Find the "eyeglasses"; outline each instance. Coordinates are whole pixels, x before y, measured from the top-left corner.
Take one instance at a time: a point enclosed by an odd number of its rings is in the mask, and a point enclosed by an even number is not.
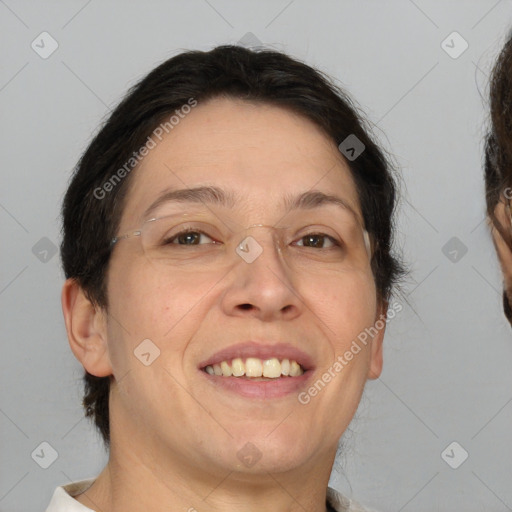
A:
[[[311,271],[330,268],[340,270],[356,265],[361,266],[371,260],[371,243],[368,232],[351,218],[335,218],[331,215],[317,214],[307,211],[287,216],[288,221],[285,226],[273,226],[258,224],[242,227],[232,216],[215,214],[210,211],[172,214],[146,220],[140,228],[115,237],[111,241],[111,248],[123,240],[139,237],[144,254],[150,263],[159,266],[171,266],[185,268],[192,270],[210,270],[242,260],[249,264],[258,259],[270,242],[277,250],[278,254],[282,255],[289,265]]]

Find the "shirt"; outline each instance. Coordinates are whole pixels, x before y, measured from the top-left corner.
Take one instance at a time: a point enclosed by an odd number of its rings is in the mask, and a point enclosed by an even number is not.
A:
[[[70,483],[66,485],[57,487],[45,512],[96,512],[75,500],[73,497],[86,491],[94,482],[96,478],[91,478]],[[343,512],[372,512],[371,510],[364,508],[356,502],[347,498],[334,489],[327,487],[327,502],[326,504],[328,511]]]

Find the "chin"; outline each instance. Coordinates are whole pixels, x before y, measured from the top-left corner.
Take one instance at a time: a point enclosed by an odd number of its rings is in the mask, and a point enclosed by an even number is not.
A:
[[[285,473],[296,469],[303,465],[306,461],[304,454],[293,454],[282,452],[272,452],[274,453],[265,452],[257,462],[252,465],[243,463],[239,460],[237,460],[235,466],[230,468],[231,469],[242,475],[264,475],[269,473],[274,474],[281,473]]]
[[[278,433],[268,434],[271,430],[266,428],[251,436],[241,436],[236,443],[238,449],[236,455],[236,466],[239,471],[248,473],[281,472],[286,472],[304,464],[313,454],[315,450],[310,434],[301,441],[302,437],[299,433],[284,429]]]

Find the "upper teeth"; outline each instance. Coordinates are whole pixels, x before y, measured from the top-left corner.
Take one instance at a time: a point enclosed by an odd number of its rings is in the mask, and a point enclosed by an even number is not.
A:
[[[244,361],[240,358],[236,358],[231,361],[230,365],[228,361],[223,361],[217,364],[206,366],[205,371],[211,375],[224,376],[228,377],[232,376],[237,377],[243,376],[250,377],[258,377],[277,378],[281,375],[295,377],[303,374],[304,372],[301,366],[295,360],[284,359],[280,361],[276,358],[272,358],[265,360],[249,357]]]

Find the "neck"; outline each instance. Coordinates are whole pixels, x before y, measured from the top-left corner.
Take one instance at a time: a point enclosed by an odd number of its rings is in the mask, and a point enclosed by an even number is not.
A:
[[[245,467],[237,458],[229,459],[224,452],[234,443],[233,439],[222,440],[219,433],[213,431],[206,437],[192,437],[175,441],[162,430],[138,421],[134,414],[118,406],[118,402],[113,400],[110,407],[111,435],[109,462],[92,486],[84,493],[76,497],[77,501],[94,510],[105,512],[176,512],[180,511],[197,512],[238,512],[242,509],[246,512],[264,511],[269,512],[326,512],[326,491],[336,453],[337,444],[322,449],[310,450],[311,455],[303,460],[291,457],[288,461],[278,456],[273,464]],[[280,446],[269,443],[264,449],[271,452]],[[216,438],[216,450],[207,442]]]
[[[270,512],[325,512],[326,492],[335,452],[327,463],[319,464],[312,463],[289,471],[272,473],[268,472],[256,473],[242,472],[228,468],[198,468],[177,457],[156,458],[153,451],[140,450],[147,455],[142,456],[133,444],[123,447],[112,442],[109,462],[92,486],[84,493],[76,497],[77,501],[92,509],[104,512],[135,512],[151,510],[155,512],[170,512],[186,510],[190,512],[229,512],[242,509],[247,512],[265,511]]]

